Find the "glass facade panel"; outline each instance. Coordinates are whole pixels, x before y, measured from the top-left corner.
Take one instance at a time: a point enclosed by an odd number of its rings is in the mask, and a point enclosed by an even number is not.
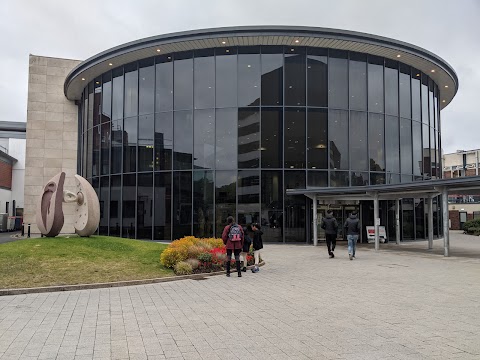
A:
[[[410,120],[401,118],[400,121],[400,146],[401,152],[400,156],[401,160],[401,174],[412,174],[413,169],[412,164],[412,143],[411,122]],[[404,182],[403,177],[402,178],[402,182]]]
[[[398,117],[394,116],[388,116],[387,114],[385,124],[385,147],[386,169],[387,173],[400,173],[400,146],[399,121]]]
[[[385,59],[385,110],[386,114],[397,116],[398,114],[398,62],[387,59]]]
[[[330,171],[330,187],[348,187],[349,185],[349,172],[347,171]]]
[[[101,175],[105,175],[110,173],[110,158],[111,136],[111,123],[104,123],[101,127]]]
[[[110,236],[121,236],[121,231],[120,231],[122,219],[121,208],[122,184],[120,175],[110,176],[110,189],[109,224],[109,232]]]
[[[307,106],[327,107],[328,103],[328,66],[327,49],[310,49],[307,56]]]
[[[216,164],[216,169],[234,169],[237,165],[237,131],[238,127],[237,122],[237,108],[233,109],[220,109],[216,111],[216,140],[215,144]]]
[[[154,96],[155,76],[154,59],[152,58],[140,62],[139,69],[139,115],[153,114],[154,110]]]
[[[418,176],[422,175],[423,171],[422,160],[422,128],[421,123],[412,120],[412,140],[413,162],[413,172],[414,176]]]
[[[173,110],[173,64],[171,56],[160,56],[156,58],[156,70],[155,77],[156,81],[155,88],[155,112],[165,111]]]
[[[175,240],[192,234],[192,171],[185,172],[175,171],[173,175],[173,240]]]
[[[216,78],[216,108],[233,107],[237,106],[237,57],[234,53],[233,49],[223,49],[223,51],[229,50],[228,55],[217,55],[215,60]]]
[[[309,170],[307,176],[307,187],[328,187],[328,173],[327,171],[323,171]]]
[[[416,70],[417,69],[412,68],[411,79],[412,104],[412,119],[419,121],[421,121],[421,109],[420,86],[420,71]]]
[[[400,103],[400,116],[404,118],[411,118],[411,82],[410,67],[401,64],[400,67],[399,83]]]
[[[213,109],[209,109],[207,110],[195,110],[194,117],[194,169],[213,169],[215,160],[215,114]]]
[[[93,129],[89,129],[87,133],[86,133],[88,138],[87,141],[87,159],[86,164],[87,172],[86,170],[87,179],[90,179],[92,176],[92,168],[93,170],[92,162],[95,161],[94,158],[95,154],[93,152]]]
[[[100,172],[100,143],[101,135],[100,136],[101,126],[97,126],[92,129],[93,135],[93,142],[92,147],[93,145],[92,153],[93,151],[92,162],[92,175],[95,176],[99,176]]]
[[[305,62],[306,64],[305,48],[285,47],[285,54],[284,64],[285,82],[284,90],[285,96],[285,105],[290,106],[300,106],[305,105],[306,79]]]
[[[328,103],[330,108],[335,108],[348,109],[348,66],[347,53],[339,50],[330,50],[329,64],[328,68],[329,74],[328,86],[329,90],[329,101]]]
[[[174,145],[173,149],[174,151],[173,155],[174,169],[179,170],[183,170],[192,169],[193,147],[193,120],[191,111],[176,111],[174,114]]]
[[[179,54],[180,60],[175,59],[174,64],[174,110],[185,110],[193,108],[193,59],[191,58],[192,54],[189,52]]]
[[[99,235],[108,235],[109,221],[109,214],[110,188],[110,179],[107,175],[100,178],[99,202],[100,206],[100,216],[99,231]]]
[[[326,109],[309,109],[307,116],[307,163],[309,169],[328,169],[328,113]]]
[[[213,171],[194,171],[193,176],[193,235],[197,237],[204,238],[213,237],[214,205],[214,184]]]
[[[240,108],[238,111],[238,168],[258,168],[260,161],[260,108]]]
[[[167,112],[165,113],[159,113],[155,114],[155,132],[154,136],[155,154],[155,170],[168,170],[172,169],[172,162],[173,140],[173,112]]]
[[[153,171],[154,167],[153,153],[154,143],[154,115],[147,115],[139,116],[138,135],[138,171]]]
[[[123,68],[112,71],[113,78],[112,85],[112,120],[117,120],[123,118],[123,103],[124,85]]]
[[[406,240],[413,240],[415,232],[414,231],[415,224],[413,199],[401,199],[402,205],[402,213],[403,217],[402,226],[402,238]]]
[[[135,116],[138,114],[138,77],[137,64],[136,63],[125,66],[125,83],[124,106],[124,117],[127,118]]]
[[[171,240],[172,232],[172,188],[171,184],[172,180],[172,172],[161,172],[159,173],[155,173],[154,194],[154,240]],[[180,218],[178,218],[179,222]]]
[[[111,141],[111,174],[121,173],[122,171],[123,144],[124,135],[123,126],[123,120],[115,120],[111,122],[112,126],[111,130],[112,132]]]
[[[368,126],[369,147],[370,169],[372,171],[385,171],[384,144],[384,116],[379,114],[375,114],[369,113]]]
[[[263,106],[279,106],[283,104],[283,54],[266,54],[262,53],[261,58],[261,101]],[[282,52],[281,48],[278,52]]]
[[[348,152],[348,111],[334,110],[329,110],[329,127],[328,132],[329,136],[330,168],[337,170],[348,170],[349,161]]]
[[[422,151],[420,155],[423,157],[423,174],[426,178],[430,178],[431,174],[431,162],[430,145],[430,141],[429,137],[430,133],[429,131],[429,127],[425,125],[423,125],[423,149],[421,149],[421,144],[420,147],[421,151]],[[418,140],[422,141],[422,136],[418,136],[421,138]],[[420,123],[418,127],[421,127]],[[415,135],[414,133],[414,137],[415,139]]]
[[[231,216],[236,217],[236,195],[237,171],[216,171],[215,180],[215,224],[216,230],[215,237],[221,237],[224,228],[228,217]]]
[[[368,110],[371,112],[384,112],[384,87],[383,62],[383,58],[379,58],[374,56],[369,56],[368,71]]]
[[[370,184],[373,185],[382,185],[386,183],[385,174],[386,173],[377,173],[371,172],[370,175]]]
[[[264,241],[283,242],[283,176],[282,171],[266,170],[268,171],[261,171],[261,222]]]
[[[349,87],[350,105],[350,109],[355,110],[367,110],[367,56],[364,54],[351,53],[349,63]]]
[[[428,79],[426,75],[422,74],[421,96],[422,112],[422,121],[423,123],[428,125],[429,124],[428,111]]]
[[[123,175],[122,194],[122,237],[131,238],[135,238],[136,226],[135,228],[136,202],[136,174],[129,174]]]
[[[213,49],[206,54],[201,52],[202,57],[195,57],[194,62],[194,105],[195,109],[215,108],[215,58],[212,56],[203,57],[208,54],[213,55]]]
[[[285,213],[284,230],[285,242],[306,242],[306,219],[305,215],[306,203],[306,197],[302,195],[297,195],[293,196],[285,195]],[[284,174],[285,184],[284,192],[286,189],[305,188],[305,171],[288,171],[286,170]]]
[[[260,58],[260,54],[238,54],[238,107],[249,106],[260,106],[261,87],[260,89],[261,77]]]
[[[124,121],[124,140],[123,147],[124,151],[123,160],[123,172],[135,172],[136,170],[137,158],[136,160],[138,136],[137,132],[138,122],[138,117],[133,117],[131,118],[126,118]]]
[[[153,215],[154,208],[153,199],[153,174],[152,173],[148,174],[138,174],[137,206],[137,239],[152,239]]]
[[[101,121],[100,117],[101,115],[102,93],[102,91],[101,78],[97,78],[95,81],[94,88],[94,94],[93,115],[93,126],[97,126]]]
[[[367,171],[369,170],[368,152],[368,143],[367,138],[368,132],[367,113],[365,112],[350,111],[350,127],[349,125],[350,136],[349,149],[351,158],[350,159],[350,169],[354,170]]]
[[[94,107],[94,96],[93,83],[88,84],[88,112],[87,129],[91,129],[93,127]]]
[[[305,168],[305,112],[303,109],[287,108],[285,109],[284,136],[285,147],[284,160],[285,168]]]
[[[369,176],[368,172],[351,172],[351,186],[365,186],[369,185]]]
[[[262,108],[261,123],[261,168],[282,168],[283,160],[283,113],[281,109],[269,108]]]
[[[102,76],[102,95],[101,118],[101,122],[104,123],[111,121],[112,113],[112,75],[110,71]]]
[[[254,223],[260,223],[260,170],[240,170],[238,173],[238,210],[237,208],[238,216],[238,223],[244,226]]]

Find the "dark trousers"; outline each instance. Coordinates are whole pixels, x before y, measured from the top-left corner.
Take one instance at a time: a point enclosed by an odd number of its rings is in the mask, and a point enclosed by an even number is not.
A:
[[[328,252],[328,254],[330,254],[335,250],[336,242],[336,234],[326,234],[326,240]]]
[[[235,259],[236,265],[236,269],[240,277],[241,272],[240,265],[240,254],[242,249],[227,249],[226,251],[227,255],[226,264],[226,271],[228,275],[230,272],[230,263],[232,255],[232,251],[233,252]]]

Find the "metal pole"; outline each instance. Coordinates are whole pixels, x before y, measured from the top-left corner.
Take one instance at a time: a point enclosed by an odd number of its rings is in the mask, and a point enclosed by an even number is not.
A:
[[[21,235],[23,238],[25,234],[25,227],[24,229],[25,224],[23,223],[22,222]]]
[[[379,251],[379,221],[379,206],[378,193],[374,193],[374,219],[375,239],[375,251]]]
[[[433,198],[430,196],[428,199],[428,250],[433,249],[433,202]]]
[[[396,231],[396,244],[399,245],[400,243],[400,199],[396,199],[395,204],[395,219],[396,227],[395,225]]]
[[[317,197],[315,193],[313,201],[313,245],[316,246],[318,245],[317,223]]]
[[[445,186],[442,190],[442,203],[443,221],[444,243],[444,256],[447,257],[449,256],[449,220],[448,199],[448,190]]]
[[[27,237],[28,238],[30,238],[31,234],[31,232],[30,225],[32,224],[28,224]]]

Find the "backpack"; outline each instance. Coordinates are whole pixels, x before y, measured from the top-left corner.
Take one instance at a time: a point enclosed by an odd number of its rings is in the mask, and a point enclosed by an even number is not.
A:
[[[233,242],[241,241],[243,236],[242,231],[239,225],[235,223],[233,224],[232,224],[229,230],[228,237],[229,240]]]

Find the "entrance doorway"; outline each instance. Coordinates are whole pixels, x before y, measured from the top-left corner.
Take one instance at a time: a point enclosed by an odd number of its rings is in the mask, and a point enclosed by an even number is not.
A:
[[[359,215],[359,219],[361,219],[360,208],[360,204],[319,204],[317,207],[317,235],[319,243],[326,240],[325,234],[325,230],[321,228],[322,219],[324,218],[328,209],[332,210],[334,216],[338,222],[338,226],[337,241],[347,241],[343,226],[346,220],[352,212],[357,212]],[[360,238],[363,236],[360,234]],[[313,206],[312,209],[313,212]]]

